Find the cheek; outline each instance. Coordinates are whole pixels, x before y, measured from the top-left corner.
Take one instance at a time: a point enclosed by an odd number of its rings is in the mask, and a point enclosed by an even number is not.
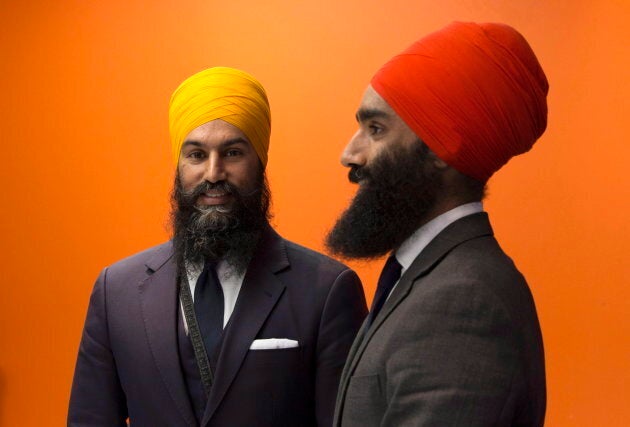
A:
[[[232,180],[235,185],[240,188],[248,191],[256,187],[257,181],[257,175],[249,171],[240,171],[242,172],[233,176]]]
[[[370,166],[376,161],[380,158],[387,149],[384,144],[372,144],[369,148],[365,153],[365,160],[366,158],[365,166]]]
[[[249,190],[257,187],[260,168],[262,167],[256,157],[255,161],[250,161],[240,164],[233,169],[230,174],[228,180],[241,188],[247,189]]]
[[[193,189],[200,183],[203,178],[203,174],[200,170],[200,168],[194,168],[189,165],[185,164],[180,164],[178,167],[178,172],[181,184],[183,189],[187,191]]]

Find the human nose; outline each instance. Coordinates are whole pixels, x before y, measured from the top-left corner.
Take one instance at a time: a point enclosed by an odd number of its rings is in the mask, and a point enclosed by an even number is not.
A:
[[[341,156],[340,160],[343,166],[347,167],[358,166],[363,166],[366,160],[365,155],[365,141],[361,133],[360,128],[352,137],[344,149]]]
[[[224,163],[222,158],[216,153],[211,153],[208,158],[204,179],[211,183],[215,183],[226,180],[226,172]]]

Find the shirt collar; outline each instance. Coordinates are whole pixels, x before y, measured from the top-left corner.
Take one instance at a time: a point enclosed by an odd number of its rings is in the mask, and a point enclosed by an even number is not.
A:
[[[438,216],[420,227],[402,243],[395,253],[396,258],[402,266],[401,276],[408,269],[416,258],[429,243],[443,230],[453,222],[466,216],[484,211],[482,202],[473,202],[458,206]]]

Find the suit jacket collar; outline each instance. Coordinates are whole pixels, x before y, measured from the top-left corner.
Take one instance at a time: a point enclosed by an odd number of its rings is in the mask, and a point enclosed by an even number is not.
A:
[[[406,271],[417,257],[432,240],[451,224],[460,219],[475,213],[483,212],[483,206],[482,202],[472,202],[460,205],[441,214],[424,224],[408,237],[395,252],[396,257],[403,268],[403,272]]]
[[[435,265],[449,252],[457,246],[469,240],[484,236],[489,236],[493,235],[493,231],[489,222],[488,215],[484,212],[475,214],[464,217],[454,222],[448,226],[432,240],[416,258],[409,268],[401,278],[401,282],[410,283]]]
[[[464,217],[452,223],[434,238],[416,258],[408,269],[403,275],[369,329],[366,329],[365,321],[350,351],[347,364],[342,375],[340,390],[337,405],[338,417],[341,412],[340,404],[344,399],[350,377],[354,371],[366,347],[374,334],[392,312],[408,295],[415,281],[430,270],[437,264],[453,249],[464,242],[483,236],[492,236],[493,232],[486,213],[482,212]]]

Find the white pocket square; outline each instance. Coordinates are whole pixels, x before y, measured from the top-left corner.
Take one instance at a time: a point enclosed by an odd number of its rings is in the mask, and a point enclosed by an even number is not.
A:
[[[284,338],[271,338],[269,339],[258,339],[253,341],[249,349],[252,350],[260,350],[279,349],[298,348],[298,341]]]

